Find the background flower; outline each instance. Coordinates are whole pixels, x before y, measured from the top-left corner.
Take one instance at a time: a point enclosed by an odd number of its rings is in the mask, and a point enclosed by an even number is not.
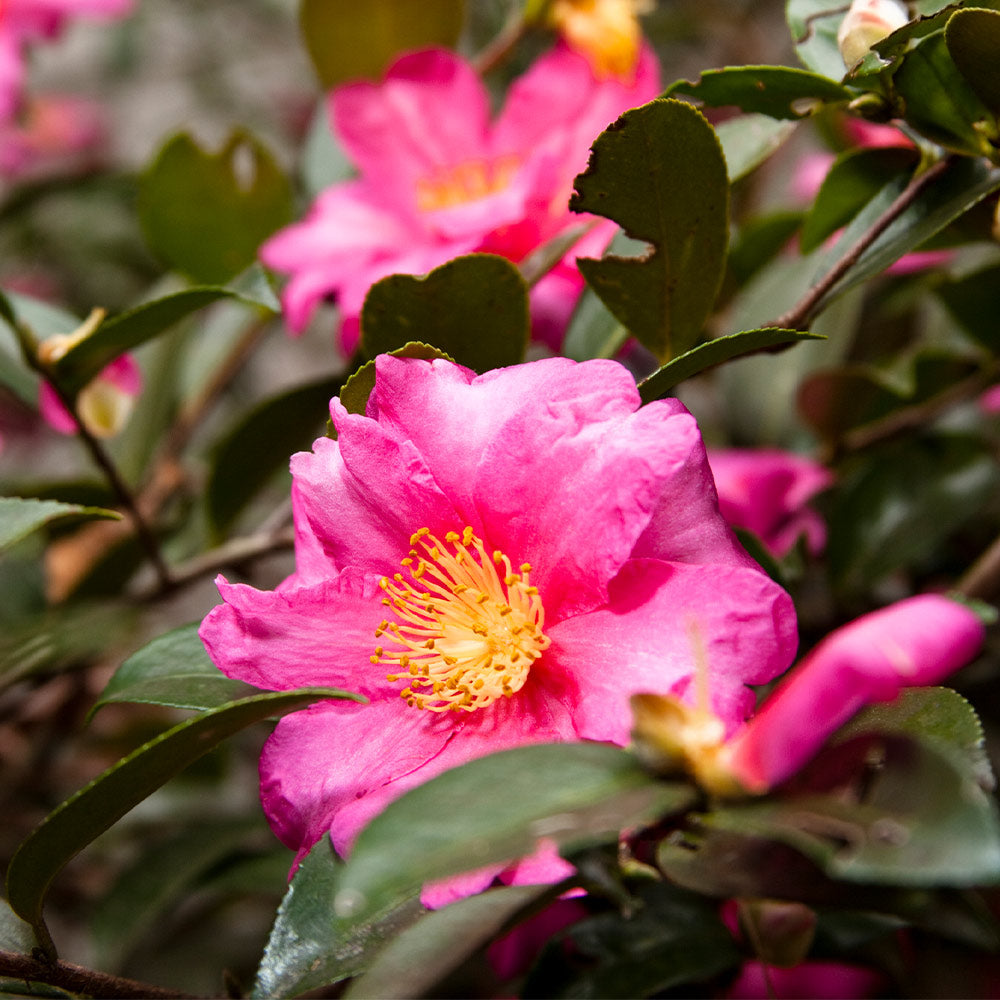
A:
[[[115,359],[102,372],[80,391],[76,401],[77,412],[87,429],[97,437],[104,438],[114,436],[122,430],[132,412],[136,397],[142,392],[142,372],[131,355],[125,354]],[[53,429],[63,434],[75,434],[78,426],[49,383],[42,381],[39,387],[39,405],[42,416]]]
[[[697,426],[676,399],[640,407],[634,381],[618,363],[551,359],[476,376],[455,364],[381,357],[367,416],[348,414],[336,399],[330,406],[338,436],[292,458],[297,570],[272,593],[218,580],[224,603],[207,616],[200,633],[214,661],[226,673],[267,689],[322,683],[362,692],[372,704],[323,703],[280,720],[260,759],[264,808],[278,836],[300,856],[329,829],[342,852],[362,825],[402,791],[470,758],[530,742],[587,739],[628,743],[632,692],[654,690],[691,700],[696,671],[707,680],[713,710],[730,731],[739,727],[754,703],[748,684],[762,683],[788,666],[796,643],[792,601],[746,555],[721,518]]]
[[[341,345],[349,354],[358,342],[360,310],[370,284],[392,273],[424,273],[454,257],[476,251],[495,253],[517,262],[550,239],[592,217],[572,214],[567,207],[575,176],[585,168],[590,144],[623,111],[654,98],[660,88],[658,67],[650,49],[642,48],[632,82],[596,77],[585,58],[561,44],[542,57],[512,86],[497,120],[491,123],[487,90],[471,66],[452,52],[438,48],[405,55],[392,65],[382,83],[356,83],[336,88],[329,99],[332,125],[360,177],[322,192],[303,221],[280,231],[260,248],[264,264],[291,276],[282,296],[289,327],[301,331],[321,299],[334,293],[341,312]],[[532,291],[534,335],[556,346],[583,284],[574,262],[576,256],[599,255],[616,230],[614,222],[592,220],[595,226]]]

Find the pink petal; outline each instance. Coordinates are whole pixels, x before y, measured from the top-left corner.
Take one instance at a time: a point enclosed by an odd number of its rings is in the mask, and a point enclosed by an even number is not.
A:
[[[454,53],[444,49],[430,49],[405,55],[390,67],[382,84],[363,82],[337,87],[330,98],[331,121],[347,152],[366,180],[382,192],[385,199],[399,206],[415,207],[416,180],[429,177],[440,169],[485,157],[489,115],[488,97],[481,81],[470,66]]]
[[[303,686],[332,686],[364,694],[372,699],[394,698],[395,692],[385,679],[385,670],[369,661],[377,642],[373,632],[384,617],[378,578],[349,570],[312,585],[264,592],[243,584],[229,584],[222,576],[216,581],[224,603],[213,609],[205,619],[199,633],[214,663],[226,674],[267,690],[289,690]]]
[[[965,606],[936,595],[920,595],[859,618],[832,633],[803,660],[732,743],[731,765],[736,776],[749,787],[764,789],[784,781],[810,759],[832,733],[869,702],[893,700],[902,687],[934,684],[974,658],[982,644],[986,630],[977,616]]]
[[[886,977],[875,970],[836,962],[807,961],[790,968],[767,966],[758,961],[747,961],[739,976],[725,994],[731,1000],[792,1000],[807,997],[817,1000],[850,1000],[878,996],[886,985]]]
[[[611,584],[608,607],[563,620],[545,629],[552,641],[538,669],[554,664],[575,681],[574,723],[581,738],[627,744],[632,721],[628,698],[635,693],[676,694],[691,704],[698,704],[698,670],[703,668],[712,711],[722,719],[730,731],[743,722],[754,706],[754,696],[746,685],[764,683],[785,670],[794,655],[797,638],[794,608],[788,595],[759,570],[730,566],[692,566],[647,560],[631,560]]]

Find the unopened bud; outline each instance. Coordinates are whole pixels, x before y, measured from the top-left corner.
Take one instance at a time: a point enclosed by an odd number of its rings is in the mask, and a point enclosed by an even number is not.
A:
[[[895,0],[853,0],[838,32],[837,41],[845,65],[849,68],[861,61],[874,45],[907,23],[909,19],[905,6]]]

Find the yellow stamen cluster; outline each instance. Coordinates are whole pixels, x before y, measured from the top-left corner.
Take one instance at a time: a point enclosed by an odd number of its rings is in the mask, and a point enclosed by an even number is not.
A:
[[[549,8],[549,21],[566,40],[571,47],[585,57],[599,79],[616,78],[630,80],[638,63],[642,38],[638,15],[650,11],[653,5],[646,0],[553,0]]]
[[[520,164],[516,156],[505,156],[494,160],[471,160],[449,168],[442,168],[431,176],[418,179],[416,191],[417,208],[421,211],[434,211],[453,207],[487,197],[507,187]]]
[[[401,573],[382,578],[383,604],[392,609],[397,621],[384,620],[375,631],[375,639],[387,638],[386,646],[377,646],[371,658],[372,664],[391,664],[390,683],[405,679],[409,684],[400,693],[410,706],[431,711],[473,711],[521,689],[531,667],[551,642],[543,633],[544,611],[537,589],[529,583],[530,565],[523,564],[515,571],[508,557],[498,550],[488,554],[481,539],[467,526],[462,533],[447,532],[444,544],[424,527],[411,536],[409,555],[401,561],[411,580],[406,580]]]

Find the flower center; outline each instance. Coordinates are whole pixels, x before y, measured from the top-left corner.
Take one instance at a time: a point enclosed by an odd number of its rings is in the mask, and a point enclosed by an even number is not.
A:
[[[517,157],[510,154],[491,161],[483,160],[472,160],[447,168],[441,168],[430,176],[417,179],[416,201],[419,211],[433,211],[450,208],[486,197],[506,188],[520,164]]]
[[[405,679],[410,684],[399,693],[411,707],[436,711],[473,711],[521,689],[532,665],[551,642],[543,633],[544,611],[537,589],[529,583],[530,564],[522,564],[516,572],[504,552],[487,553],[482,540],[467,526],[462,533],[448,532],[443,544],[426,527],[411,535],[409,556],[401,561],[412,580],[406,581],[401,573],[382,578],[383,604],[392,608],[398,621],[384,620],[375,631],[376,640],[386,635],[397,648],[376,647],[371,662],[393,665],[394,672],[386,675],[390,683]]]

